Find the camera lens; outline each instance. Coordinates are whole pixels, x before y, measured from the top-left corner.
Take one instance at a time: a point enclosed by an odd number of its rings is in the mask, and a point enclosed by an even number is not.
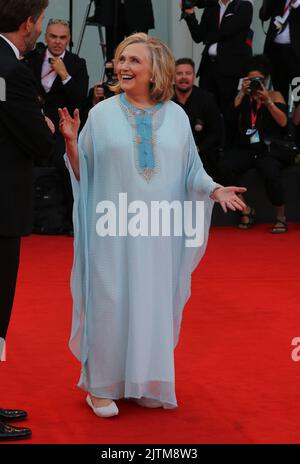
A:
[[[263,82],[262,78],[258,77],[253,77],[255,78],[250,78],[250,83],[249,88],[251,92],[256,92],[254,91],[262,90],[263,88],[262,82]]]

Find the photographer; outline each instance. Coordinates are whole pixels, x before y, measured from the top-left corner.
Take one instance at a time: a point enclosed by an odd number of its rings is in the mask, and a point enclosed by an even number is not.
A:
[[[261,8],[259,14],[261,20],[266,21],[270,20],[269,28],[267,33],[264,51],[264,54],[268,56],[272,65],[272,71],[271,75],[273,86],[281,92],[287,102],[289,99],[289,88],[294,78],[300,76],[300,0],[264,0]]]
[[[181,58],[176,61],[174,94],[173,101],[180,105],[188,115],[196,145],[205,170],[211,177],[216,178],[217,170],[217,160],[223,139],[223,130],[224,132],[222,117],[213,96],[208,92],[193,85],[195,78],[195,65],[192,59],[188,58]]]
[[[96,83],[89,91],[88,96],[85,103],[82,108],[80,115],[81,123],[81,127],[83,127],[88,117],[89,112],[95,105],[108,98],[109,98],[115,94],[111,89],[111,86],[115,85],[117,81],[117,76],[114,69],[114,60],[105,63],[104,74],[104,79]]]
[[[262,55],[257,55],[251,59],[247,76],[243,81],[241,90],[236,97],[233,104],[231,118],[235,123],[235,130],[236,136],[232,148],[226,152],[225,157],[219,165],[221,181],[228,185],[234,182],[238,185],[239,177],[252,168],[256,168],[263,178],[268,198],[275,208],[276,220],[271,232],[275,234],[287,232],[288,227],[286,222],[284,202],[284,189],[282,180],[281,169],[289,164],[291,160],[289,153],[285,152],[284,148],[280,145],[281,141],[278,134],[287,124],[287,106],[281,93],[277,91],[268,91],[265,86],[270,73],[269,68],[269,61]],[[249,229],[254,223],[254,210],[251,206],[247,205],[240,218],[239,229]]]
[[[106,60],[112,60],[115,49],[120,42],[126,37],[135,32],[143,32],[147,33],[149,29],[154,29],[154,20],[153,9],[151,0],[94,0],[95,4],[95,11],[94,15],[88,18],[88,24],[100,24],[105,27],[106,45]]]
[[[234,97],[237,89],[239,80],[241,76],[245,75],[246,65],[247,60],[252,53],[251,43],[249,41],[251,31],[250,26],[252,21],[253,9],[251,1],[243,0],[219,0],[202,1],[192,2],[186,0],[182,2],[183,16],[189,28],[193,40],[198,43],[202,42],[205,46],[197,76],[200,76],[199,83],[199,87],[209,91],[215,95],[219,108],[223,114]],[[199,8],[205,7],[199,24],[194,13],[194,9],[193,5]],[[192,9],[187,7],[192,5]]]

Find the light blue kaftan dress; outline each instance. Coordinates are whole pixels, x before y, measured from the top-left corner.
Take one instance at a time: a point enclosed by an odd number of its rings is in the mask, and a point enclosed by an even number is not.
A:
[[[169,101],[144,110],[132,106],[123,94],[108,99],[98,104],[91,110],[86,124],[79,137],[80,181],[77,182],[67,161],[71,176],[74,196],[74,261],[71,280],[73,300],[73,317],[70,347],[75,356],[81,361],[82,369],[78,386],[96,397],[113,399],[146,397],[161,401],[166,409],[177,407],[175,391],[174,350],[178,340],[183,308],[190,294],[191,274],[203,255],[206,245],[213,201],[208,196],[217,185],[205,172],[196,149],[187,116],[176,103]],[[205,241],[201,248],[186,248],[185,236],[134,236],[117,231],[117,235],[99,236],[97,225],[100,216],[98,202],[109,201],[118,207],[120,193],[126,193],[128,204],[135,201],[142,201],[150,207],[152,201],[187,201],[204,200],[205,209]]]

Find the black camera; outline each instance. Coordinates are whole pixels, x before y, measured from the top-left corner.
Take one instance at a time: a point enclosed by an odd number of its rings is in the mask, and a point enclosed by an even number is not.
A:
[[[105,98],[108,98],[114,95],[113,91],[110,88],[110,86],[115,85],[117,81],[116,77],[115,79],[114,67],[113,63],[110,61],[105,64],[104,73],[104,77],[103,81],[102,86],[104,90],[104,94]]]
[[[187,15],[185,12],[186,9],[190,9],[196,7],[199,1],[200,0],[182,0],[181,13],[181,15],[180,20],[181,20],[187,17]]]
[[[198,0],[182,0],[182,10],[185,11],[183,10],[194,8],[196,5],[197,7]]]
[[[257,91],[262,90],[264,89],[263,84],[263,79],[260,77],[252,77],[254,78],[249,78],[250,82],[249,87],[249,92],[252,93]]]
[[[180,20],[187,17],[187,15],[185,12],[185,10],[197,7],[201,9],[218,5],[218,0],[182,0],[181,12],[181,16]]]
[[[182,0],[182,10],[188,9],[192,8],[197,7],[200,9],[217,6],[219,2],[217,1],[219,0]]]

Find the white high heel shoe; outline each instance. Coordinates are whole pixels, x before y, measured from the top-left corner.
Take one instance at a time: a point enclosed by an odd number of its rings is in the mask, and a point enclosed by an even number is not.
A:
[[[119,411],[117,406],[115,402],[113,401],[107,406],[99,407],[95,407],[92,402],[90,395],[87,395],[86,400],[87,404],[90,406],[96,416],[105,418],[112,417],[118,415]]]

